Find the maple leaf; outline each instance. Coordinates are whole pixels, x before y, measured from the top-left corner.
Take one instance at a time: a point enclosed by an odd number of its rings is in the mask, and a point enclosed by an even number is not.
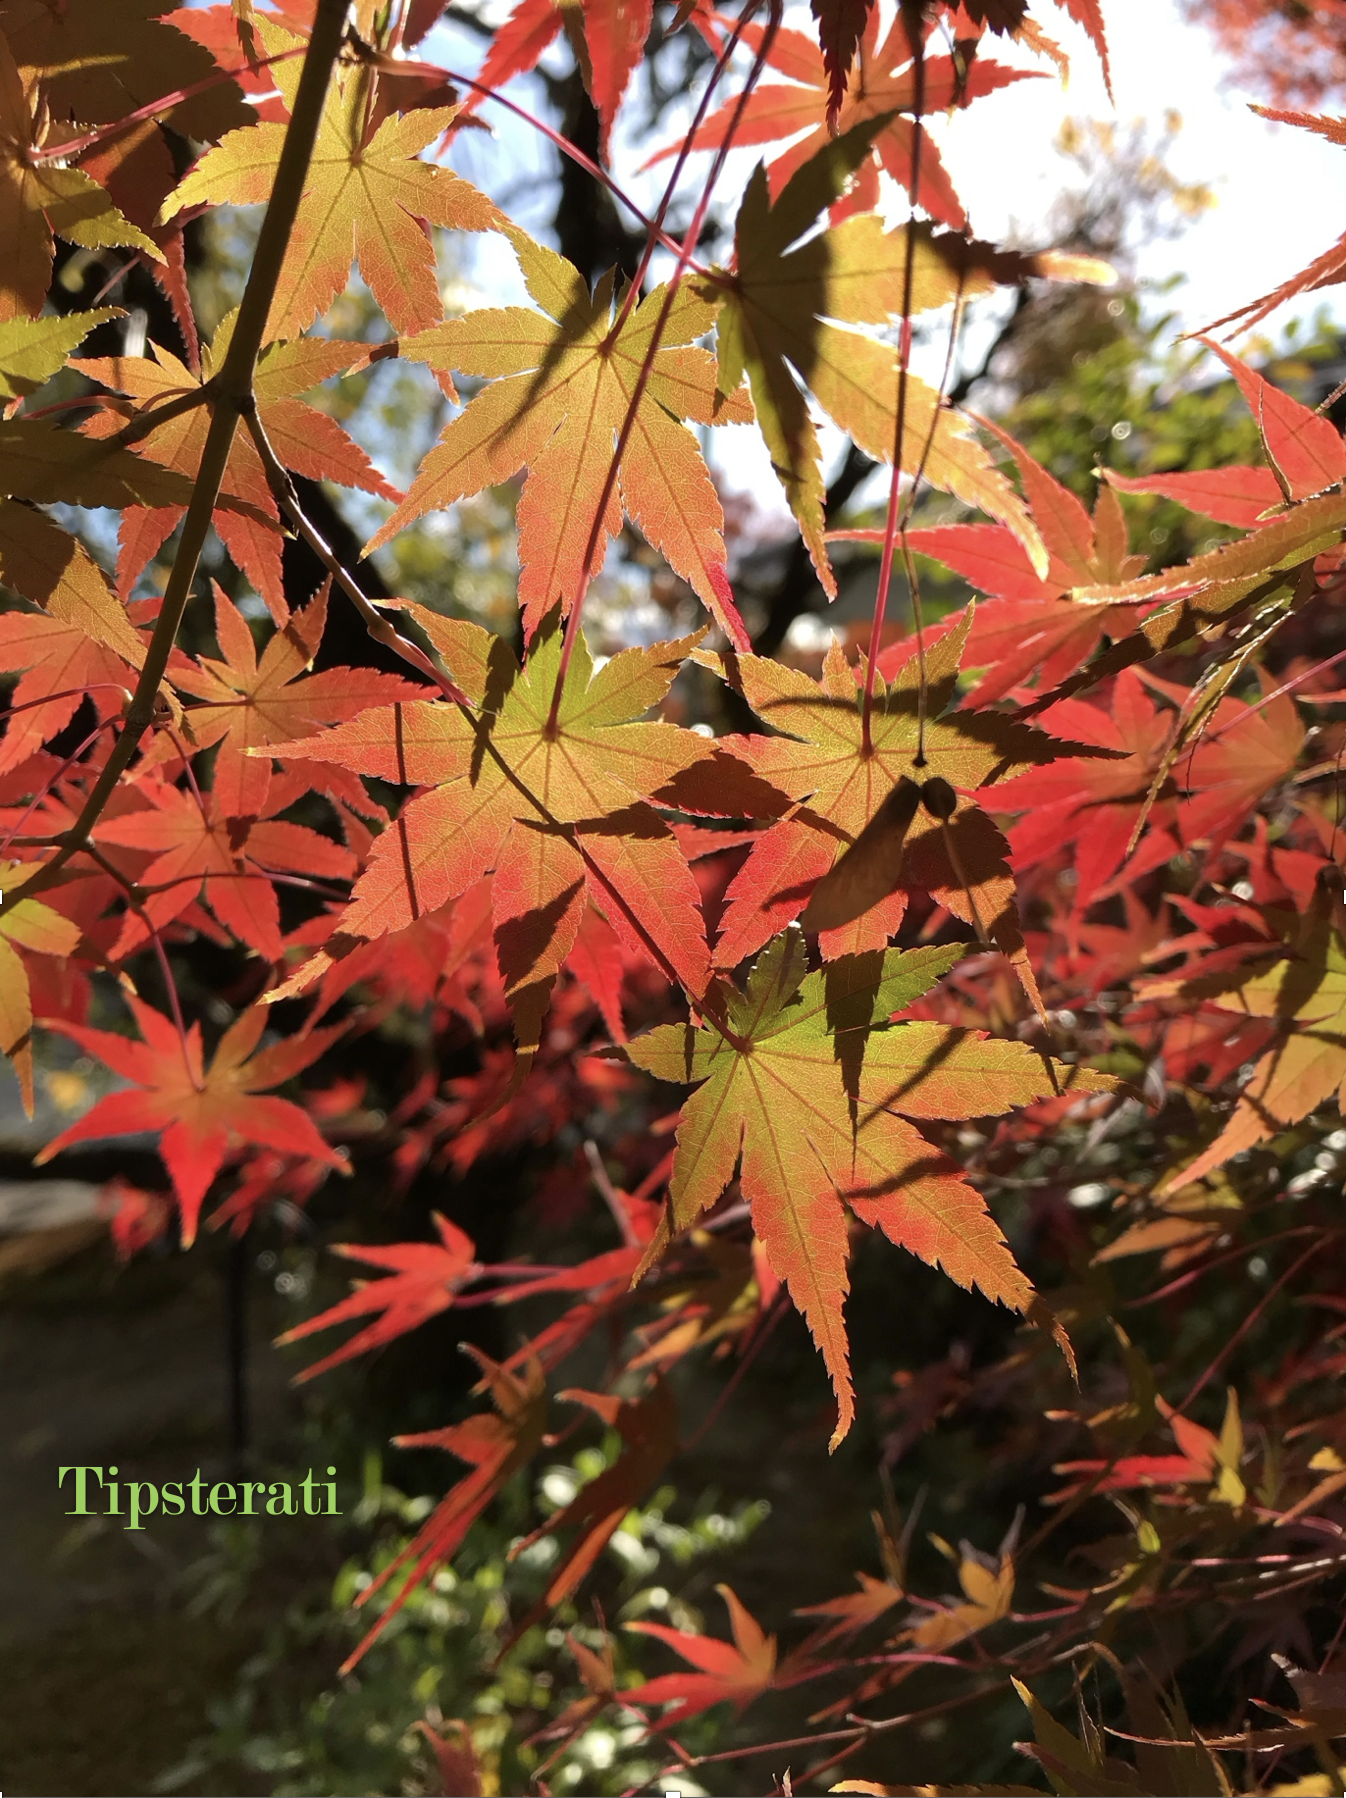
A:
[[[1257,528],[1281,507],[1284,496],[1270,468],[1235,465],[1212,469],[1172,471],[1128,478],[1110,470],[1105,471],[1105,479],[1117,491],[1152,494],[1176,501],[1186,509],[1201,516],[1243,529]]]
[[[1127,479],[1108,470],[1108,483],[1122,491],[1159,494],[1216,521],[1246,529],[1261,527],[1280,512],[1283,502],[1309,498],[1346,479],[1346,447],[1337,428],[1320,413],[1304,406],[1210,339],[1200,339],[1231,371],[1259,427],[1269,467],[1232,466],[1198,471],[1174,471]]]
[[[244,1142],[304,1155],[344,1171],[347,1162],[321,1138],[308,1114],[292,1102],[264,1094],[316,1061],[341,1029],[321,1030],[258,1048],[271,1014],[258,1004],[242,1012],[224,1033],[207,1068],[199,1025],[194,1023],[183,1038],[171,1020],[136,998],[127,998],[143,1041],[59,1019],[44,1019],[46,1027],[67,1036],[135,1087],[106,1094],[85,1114],[44,1147],[36,1159],[39,1166],[76,1142],[161,1131],[160,1154],[172,1180],[181,1214],[183,1247],[194,1242],[201,1204],[233,1143]]]
[[[371,72],[340,64],[329,91],[305,187],[270,310],[266,335],[275,339],[306,330],[347,285],[354,259],[380,307],[400,332],[425,329],[443,316],[430,225],[482,232],[504,226],[504,216],[476,187],[449,171],[417,160],[418,154],[443,133],[458,114],[454,107],[419,110],[385,119],[365,141]],[[164,204],[161,216],[167,220],[191,206],[260,203],[269,200],[286,125],[263,122],[231,132],[200,159]],[[303,40],[259,14],[253,27],[270,56],[302,46]],[[289,108],[293,106],[302,63],[291,60],[272,64],[272,72]]]
[[[101,307],[86,312],[35,318],[16,316],[0,321],[0,399],[9,401],[30,395],[56,374],[86,335],[100,324],[126,315],[121,307]]]
[[[825,545],[824,486],[817,433],[800,381],[832,420],[878,461],[892,464],[900,395],[905,389],[900,466],[1004,522],[1045,570],[1047,552],[1021,500],[957,413],[942,405],[936,391],[902,368],[897,348],[847,327],[884,324],[903,309],[909,232],[885,230],[873,214],[853,217],[790,248],[813,224],[866,152],[875,127],[872,120],[826,146],[795,172],[773,205],[761,165],[749,181],[735,224],[735,268],[696,284],[700,292],[722,304],[717,328],[719,392],[735,391],[746,370],[760,428],[820,579],[831,598],[837,592]],[[995,285],[952,246],[924,233],[917,236],[911,302],[916,313]]]
[[[7,729],[0,747],[0,772],[15,767],[71,722],[84,697],[102,720],[120,711],[135,680],[128,663],[94,641],[84,630],[44,615],[17,610],[0,615],[0,670],[24,672],[11,694]]]
[[[883,1616],[906,1596],[904,1589],[888,1579],[880,1580],[863,1572],[857,1572],[856,1579],[860,1589],[821,1603],[797,1608],[795,1615],[824,1619],[807,1641],[812,1651],[855,1634]]]
[[[140,784],[143,808],[104,816],[95,827],[97,842],[148,854],[137,880],[147,891],[140,907],[127,911],[111,958],[119,960],[189,908],[200,894],[221,924],[265,960],[279,963],[284,953],[276,893],[269,876],[276,872],[343,880],[355,873],[355,858],[345,848],[309,828],[268,815],[242,819],[227,817],[194,793],[146,780]],[[275,811],[290,803],[292,795],[283,791],[271,800]]]
[[[1001,697],[1035,673],[1042,688],[1051,688],[1088,658],[1106,631],[1132,627],[1136,615],[1130,608],[1074,604],[1073,588],[1127,580],[1144,568],[1146,557],[1127,555],[1127,524],[1111,486],[1100,484],[1092,519],[1076,496],[1061,484],[1003,429],[986,425],[1016,459],[1026,495],[1048,556],[1045,575],[1036,570],[1018,537],[1003,525],[951,524],[907,531],[905,540],[912,549],[939,560],[999,603],[977,607],[963,658],[969,666],[988,670],[965,694],[963,705],[986,704]],[[884,541],[882,529],[829,532],[829,540]]]
[[[476,1389],[489,1391],[498,1414],[478,1414],[455,1426],[393,1438],[399,1448],[444,1448],[473,1469],[444,1498],[405,1547],[354,1600],[358,1606],[369,1602],[410,1563],[410,1572],[378,1620],[339,1671],[347,1674],[384,1630],[420,1583],[435,1567],[453,1557],[471,1527],[501,1487],[542,1445],[546,1420],[546,1387],[540,1368],[533,1362],[522,1379],[466,1343],[464,1348],[482,1368],[483,1378]]]
[[[334,419],[296,397],[368,360],[368,346],[329,339],[308,338],[269,344],[259,357],[253,382],[259,420],[276,455],[285,466],[314,481],[328,479],[396,500],[401,494],[380,476],[363,452]],[[224,499],[214,521],[224,545],[282,625],[289,615],[282,584],[279,513],[251,435],[236,432],[223,481]],[[151,343],[152,356],[75,359],[70,364],[77,372],[133,399],[136,417],[197,392],[216,376],[227,354],[237,316],[236,308],[222,320],[211,345],[203,350],[200,373],[194,373],[169,351]],[[117,582],[120,592],[129,593],[139,572],[180,521],[182,507],[130,507],[122,512]],[[155,429],[140,441],[141,454],[195,481],[209,428],[210,408],[200,404]],[[83,423],[82,434],[97,440],[114,435],[126,424],[120,411],[105,407]],[[227,509],[230,496],[248,503],[247,515]]]
[[[1256,422],[1274,481],[1287,501],[1307,499],[1346,480],[1346,445],[1337,426],[1322,414],[1307,407],[1268,381],[1250,366],[1208,338],[1200,338],[1207,348],[1220,358],[1234,378]]]
[[[600,117],[600,153],[607,158],[612,127],[633,73],[640,62],[653,19],[653,0],[583,0],[573,9],[562,0],[521,0],[494,33],[493,41],[476,79],[478,87],[496,91],[516,76],[531,70],[564,27],[572,43],[586,88]],[[463,110],[475,109],[483,96],[475,91]],[[577,11],[583,20],[582,36],[575,28]]]
[[[81,936],[80,927],[37,898],[24,899],[21,889],[36,871],[36,865],[0,861],[0,1054],[8,1057],[14,1065],[26,1111],[31,1118],[33,1107],[33,1079],[31,1037],[32,1017],[28,971],[18,950],[65,957],[72,954]]]
[[[722,508],[695,438],[680,420],[706,425],[747,422],[753,415],[744,395],[717,395],[713,358],[692,341],[709,331],[715,306],[683,285],[675,297],[657,349],[652,335],[667,298],[664,287],[651,292],[624,318],[614,311],[614,272],[600,280],[593,293],[573,265],[511,226],[507,232],[539,312],[519,307],[478,310],[399,343],[399,354],[439,369],[495,378],[451,421],[423,462],[407,497],[371,541],[369,551],[392,539],[409,522],[529,468],[517,509],[524,627],[529,634],[558,601],[567,613],[586,578],[601,567],[606,537],[617,535],[625,511],[674,570],[693,587],[732,642],[748,646],[726,574]],[[646,364],[650,370],[603,519],[596,516],[618,438]],[[584,565],[591,539],[595,548],[590,568]]]
[[[513,1642],[546,1610],[554,1608],[571,1596],[633,1507],[646,1496],[670,1460],[677,1445],[677,1414],[672,1395],[660,1380],[647,1395],[630,1401],[607,1393],[570,1390],[557,1395],[591,1410],[609,1428],[619,1431],[625,1450],[614,1464],[586,1483],[571,1501],[508,1552],[511,1561],[536,1541],[561,1530],[573,1529],[578,1533],[551,1570],[544,1596],[510,1630]]]
[[[824,26],[822,49],[801,32],[786,27],[774,34],[766,64],[793,84],[759,83],[741,109],[736,98],[718,109],[690,137],[693,150],[718,150],[733,126],[733,143],[739,147],[796,138],[767,168],[771,197],[777,200],[791,176],[831,140],[861,125],[871,125],[872,148],[858,163],[863,197],[871,206],[877,197],[877,165],[908,190],[912,190],[914,161],[919,160],[919,192],[915,201],[935,218],[960,230],[969,222],[931,136],[916,119],[917,81],[911,45],[901,12],[880,43],[878,9],[865,0],[825,0],[840,33],[850,38],[850,54],[833,49]],[[969,66],[946,56],[924,61],[924,114],[937,115],[1039,72],[1012,68],[977,57]],[[765,38],[762,27],[749,23],[739,36],[747,47],[758,52]],[[657,153],[645,167],[682,152],[681,142]],[[837,65],[843,61],[850,71],[837,79]]]
[[[212,780],[212,801],[215,811],[224,818],[261,817],[265,812],[273,774],[270,759],[252,751],[273,750],[376,705],[416,697],[423,689],[399,677],[366,668],[337,667],[306,675],[320,646],[326,621],[328,591],[325,585],[307,607],[292,612],[284,627],[274,631],[258,658],[253,632],[231,599],[217,586],[215,592],[216,635],[224,659],[176,660],[169,669],[174,687],[202,701],[185,714],[192,741],[199,751],[218,744]]]
[[[664,1080],[698,1085],[679,1121],[668,1216],[645,1253],[645,1265],[721,1196],[741,1159],[740,1185],[770,1264],[808,1323],[833,1380],[839,1411],[834,1448],[855,1416],[842,1309],[847,1292],[847,1210],[953,1278],[1018,1311],[1028,1310],[1034,1295],[979,1193],[906,1119],[990,1115],[1067,1088],[1106,1090],[1110,1077],[1054,1064],[1017,1042],[984,1041],[979,1034],[922,1023],[888,1026],[889,1017],[924,993],[961,955],[959,945],[845,957],[810,975],[802,934],[793,928],[770,944],[749,975],[746,991],[718,989],[724,1012],[701,1025],[664,1025],[623,1045],[631,1062]]]
[[[1226,994],[1203,993],[1207,1000],[1225,1010],[1276,1021],[1278,1039],[1258,1060],[1223,1130],[1203,1153],[1159,1188],[1161,1194],[1177,1191],[1215,1171],[1236,1154],[1278,1134],[1336,1095],[1338,1108],[1346,1111],[1346,943],[1329,923],[1318,918],[1299,948],[1264,971],[1230,981]]]
[[[855,675],[838,646],[829,650],[820,681],[757,656],[695,656],[720,674],[764,722],[786,736],[720,738],[720,751],[729,751],[797,805],[762,835],[729,887],[714,959],[721,967],[733,967],[803,910],[814,883],[824,878],[905,781],[918,784],[934,776],[961,792],[947,825],[924,811],[909,818],[899,872],[885,896],[854,923],[820,933],[825,956],[880,947],[899,928],[910,888],[925,888],[956,916],[977,925],[1025,970],[1005,841],[979,806],[964,793],[1064,753],[1063,746],[991,712],[944,714],[955,692],[960,656],[971,621],[967,615],[928,648],[925,660],[926,716],[923,765],[915,762],[920,738],[920,668],[913,654],[888,684],[875,675],[870,754],[864,753],[862,700]]]
[[[458,1290],[482,1273],[471,1238],[436,1211],[433,1216],[442,1244],[332,1244],[334,1254],[384,1270],[392,1277],[375,1282],[360,1282],[348,1297],[276,1338],[276,1346],[286,1346],[316,1332],[373,1313],[383,1313],[330,1354],[297,1374],[293,1383],[300,1384],[408,1332],[451,1305]]]
[[[417,1726],[434,1752],[443,1791],[462,1794],[462,1798],[482,1798],[484,1778],[469,1725],[465,1720],[453,1718],[447,1721],[445,1727],[454,1733],[452,1742],[439,1735],[424,1719]]]
[[[1136,671],[1128,669],[1114,682],[1110,712],[1081,700],[1063,700],[1041,716],[1049,730],[1114,753],[1115,759],[1064,757],[1048,768],[1010,778],[997,790],[997,808],[1025,814],[1008,833],[1015,866],[1026,870],[1073,844],[1076,879],[1072,910],[1077,919],[1100,897],[1126,860],[1132,836],[1168,754],[1173,732],[1173,714],[1159,709]],[[1181,851],[1171,832],[1173,807],[1166,802],[1150,812],[1155,828],[1127,868],[1132,880]]]
[[[1175,782],[1189,795],[1177,810],[1176,821],[1183,839],[1191,845],[1200,842],[1218,848],[1225,837],[1237,833],[1250,814],[1280,790],[1298,766],[1307,735],[1292,695],[1274,692],[1274,678],[1260,670],[1266,697],[1255,708],[1229,695],[1203,713],[1198,733],[1185,732],[1181,752],[1173,757]]]
[[[36,115],[4,31],[4,16],[0,12],[0,225],[7,250],[0,276],[0,321],[41,312],[51,283],[55,235],[90,249],[116,245],[136,248],[154,260],[163,261],[156,243],[124,217],[104,188],[83,170],[40,160],[46,117],[40,109]]]
[[[959,1562],[959,1582],[965,1595],[963,1601],[936,1611],[904,1633],[917,1648],[932,1653],[941,1653],[1004,1618],[1011,1609],[1015,1587],[1015,1571],[1012,1556],[1005,1552],[993,1559],[978,1552],[965,1543]]]
[[[674,1704],[660,1716],[658,1726],[661,1733],[721,1702],[730,1702],[737,1713],[776,1683],[777,1653],[775,1636],[767,1636],[727,1584],[716,1586],[728,1609],[734,1642],[729,1643],[643,1620],[624,1625],[626,1629],[662,1640],[697,1672],[662,1675],[621,1692],[623,1704]]]
[[[0,420],[0,581],[47,611],[65,625],[81,631],[137,668],[143,664],[146,647],[89,551],[34,506],[54,503],[121,508],[139,503],[184,505],[190,498],[190,484],[184,477],[123,449],[92,443],[41,418]]]
[[[376,843],[338,926],[347,935],[372,938],[399,929],[456,897],[492,870],[496,946],[522,1045],[533,1045],[555,976],[575,942],[588,893],[629,949],[654,960],[696,993],[704,989],[709,965],[695,882],[670,829],[645,801],[690,764],[714,752],[711,742],[662,722],[630,722],[662,699],[695,637],[619,653],[596,673],[582,632],[577,636],[554,733],[547,726],[562,653],[559,614],[549,614],[521,670],[504,642],[477,626],[445,618],[411,607],[477,711],[440,700],[375,708],[321,735],[286,745],[285,757],[334,761],[365,774],[433,789],[410,800]]]
[[[154,101],[209,81],[218,71],[213,57],[167,18],[174,0],[59,0],[0,0],[0,29],[8,39],[27,86],[40,82],[46,104],[55,118],[89,124],[116,122]],[[180,98],[160,115],[183,137],[212,140],[247,117],[238,88],[230,82],[215,82],[200,92]]]

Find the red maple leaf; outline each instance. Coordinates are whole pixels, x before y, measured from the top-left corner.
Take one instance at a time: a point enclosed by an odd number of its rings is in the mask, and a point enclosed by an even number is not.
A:
[[[191,742],[201,751],[218,743],[212,782],[214,812],[226,819],[263,816],[272,774],[271,760],[250,752],[271,746],[282,760],[281,744],[311,735],[317,728],[351,718],[370,707],[423,696],[424,688],[400,677],[366,668],[337,667],[306,674],[320,646],[326,622],[329,582],[268,639],[259,658],[252,631],[239,609],[217,584],[215,591],[216,634],[224,660],[203,657],[198,663],[179,655],[173,659],[169,675],[177,689],[203,702],[187,712]]]
[[[69,724],[85,696],[100,720],[117,714],[136,678],[128,663],[75,626],[39,612],[12,611],[0,616],[0,670],[22,672],[19,682],[10,695],[8,724],[0,750],[0,772],[16,767]]]
[[[1061,484],[1002,428],[986,424],[1014,457],[1033,516],[1049,555],[1047,574],[1039,578],[1019,540],[1001,524],[950,524],[908,531],[906,540],[912,549],[944,563],[996,603],[977,607],[968,635],[965,664],[988,671],[965,694],[963,705],[989,704],[1034,675],[1043,690],[1057,685],[1087,659],[1111,624],[1130,630],[1136,617],[1132,608],[1077,604],[1071,595],[1077,587],[1125,581],[1144,567],[1145,557],[1129,555],[1126,522],[1114,493],[1106,483],[1099,486],[1092,517],[1075,494]],[[837,539],[882,542],[882,530],[845,530],[830,534]]]
[[[765,1633],[727,1584],[716,1585],[727,1606],[734,1640],[730,1643],[645,1621],[626,1624],[626,1629],[656,1638],[670,1647],[697,1672],[666,1674],[621,1692],[623,1704],[673,1704],[674,1708],[660,1716],[659,1727],[662,1732],[722,1702],[731,1702],[737,1714],[775,1683],[777,1660],[776,1638]]]
[[[367,361],[366,345],[312,337],[269,345],[258,362],[255,383],[259,420],[278,458],[288,468],[313,480],[331,479],[396,501],[402,497],[374,468],[365,453],[334,419],[298,397],[330,378]],[[282,625],[289,616],[281,577],[280,516],[258,453],[246,431],[238,431],[231,449],[223,490],[254,510],[244,513],[217,510],[214,523],[226,548]],[[231,312],[221,324],[197,374],[155,343],[152,356],[72,360],[70,367],[139,403],[128,410],[148,411],[192,395],[219,370],[231,340],[236,315]],[[182,507],[128,507],[122,515],[117,585],[124,595],[182,517]],[[210,408],[204,404],[172,417],[140,441],[144,456],[195,478],[209,427]],[[100,409],[81,428],[86,435],[103,438],[114,435],[126,423],[120,408]]]
[[[295,1383],[303,1383],[334,1367],[410,1331],[451,1305],[457,1292],[484,1271],[475,1258],[475,1245],[463,1231],[436,1211],[434,1219],[442,1244],[402,1243],[387,1245],[335,1244],[332,1251],[348,1259],[386,1270],[392,1277],[376,1282],[360,1282],[350,1296],[278,1337],[277,1346],[287,1345],[337,1324],[374,1313],[383,1313],[332,1353],[295,1375]]]
[[[358,1606],[370,1601],[411,1562],[411,1571],[395,1597],[339,1671],[343,1675],[353,1667],[401,1609],[420,1581],[436,1566],[453,1557],[471,1527],[507,1479],[530,1459],[542,1443],[546,1417],[546,1387],[536,1362],[522,1379],[469,1346],[464,1345],[484,1372],[477,1390],[489,1389],[497,1414],[478,1414],[455,1426],[394,1438],[398,1447],[436,1447],[449,1451],[473,1470],[445,1496],[411,1541],[354,1600]]]
[[[322,1030],[258,1048],[271,1016],[268,1006],[250,1006],[226,1031],[206,1068],[199,1024],[193,1024],[183,1038],[171,1019],[135,998],[128,999],[143,1041],[58,1019],[44,1020],[47,1027],[66,1035],[137,1089],[110,1092],[40,1152],[39,1165],[77,1142],[156,1131],[162,1133],[159,1148],[179,1201],[184,1248],[194,1241],[202,1200],[234,1143],[243,1142],[309,1156],[344,1171],[347,1163],[322,1139],[306,1111],[286,1100],[262,1095],[315,1062],[341,1029]]]
[[[526,1538],[510,1547],[511,1560],[538,1539],[571,1528],[577,1532],[552,1572],[544,1595],[513,1628],[510,1641],[516,1640],[545,1610],[565,1602],[584,1578],[632,1508],[644,1498],[667,1465],[677,1445],[677,1412],[670,1392],[660,1380],[646,1396],[629,1401],[612,1394],[575,1390],[564,1391],[558,1396],[587,1407],[610,1429],[615,1428],[624,1440],[624,1452],[614,1464],[582,1487],[573,1499]]]
[[[911,45],[902,13],[881,42],[877,7],[860,23],[861,5],[849,0],[843,9],[830,0],[828,13],[847,12],[851,22],[831,34],[825,19],[822,49],[802,32],[787,28],[775,32],[766,63],[791,84],[760,83],[740,110],[737,98],[721,107],[690,137],[691,149],[718,150],[733,127],[733,142],[740,147],[796,138],[767,168],[771,196],[778,197],[793,174],[830,141],[866,121],[884,119],[844,210],[867,210],[877,202],[879,167],[911,192],[915,167],[919,167],[918,203],[934,218],[962,231],[967,225],[967,216],[930,135],[915,118],[919,92],[924,116],[935,115],[1036,73],[977,59],[968,67],[949,57],[926,57],[919,87]],[[763,28],[751,23],[741,31],[741,41],[755,53],[765,40]],[[681,142],[658,153],[647,166],[683,151]],[[703,25],[703,32],[718,50],[715,32]],[[857,53],[852,61],[843,40]],[[844,55],[850,73],[840,66]]]
[[[149,855],[136,878],[146,892],[140,907],[128,910],[112,957],[118,960],[146,941],[151,930],[168,924],[202,896],[222,926],[268,961],[279,962],[284,954],[277,896],[270,877],[276,873],[345,880],[354,875],[356,862],[349,850],[309,828],[267,815],[253,820],[222,817],[208,797],[147,779],[139,788],[145,805],[99,821],[97,842]],[[294,795],[283,788],[271,796],[276,810],[292,802]]]

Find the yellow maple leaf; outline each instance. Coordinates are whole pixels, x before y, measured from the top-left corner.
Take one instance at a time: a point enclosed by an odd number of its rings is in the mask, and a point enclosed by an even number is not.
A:
[[[328,95],[306,183],[270,313],[267,338],[289,337],[308,328],[346,286],[354,259],[382,309],[399,331],[424,330],[443,316],[429,224],[482,232],[504,224],[503,214],[475,186],[450,171],[419,161],[418,154],[445,131],[457,114],[456,107],[425,109],[387,118],[366,138],[375,76],[366,66],[339,66]],[[270,121],[232,131],[202,158],[164,203],[163,220],[197,204],[257,204],[268,201],[287,125]],[[259,14],[254,29],[272,57],[302,45],[303,40]],[[298,59],[271,64],[286,105],[293,106],[301,65]]]

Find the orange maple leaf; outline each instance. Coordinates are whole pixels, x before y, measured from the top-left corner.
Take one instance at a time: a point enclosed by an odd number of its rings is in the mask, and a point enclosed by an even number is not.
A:
[[[404,502],[373,538],[370,551],[385,543],[409,522],[529,468],[517,512],[521,568],[519,594],[528,633],[557,602],[568,612],[586,577],[601,567],[606,538],[618,534],[624,511],[696,592],[734,643],[748,646],[726,574],[722,508],[695,438],[679,421],[708,425],[749,422],[753,413],[745,392],[726,398],[716,392],[714,359],[694,344],[714,323],[715,306],[682,287],[673,301],[657,348],[653,330],[663,311],[667,290],[658,287],[627,314],[614,311],[614,272],[603,278],[592,292],[575,266],[511,226],[508,234],[539,312],[520,307],[480,309],[399,344],[400,354],[442,370],[496,378],[450,423],[425,459]],[[618,438],[647,364],[649,373],[602,520],[597,515]]]
[[[143,1041],[59,1019],[44,1020],[46,1027],[69,1037],[135,1088],[107,1093],[83,1116],[49,1143],[36,1158],[39,1165],[77,1142],[160,1130],[160,1151],[179,1199],[184,1248],[194,1241],[201,1204],[232,1143],[242,1141],[303,1155],[344,1170],[347,1162],[323,1140],[307,1113],[289,1101],[262,1095],[316,1061],[341,1029],[321,1030],[258,1048],[272,1015],[264,1005],[245,1010],[223,1035],[208,1068],[205,1064],[199,1024],[193,1024],[183,1039],[170,1019],[134,997],[128,1000]]]
[[[476,188],[450,171],[417,160],[419,153],[443,134],[457,116],[456,107],[425,109],[387,118],[369,132],[372,72],[363,66],[342,65],[332,81],[291,239],[270,310],[267,335],[275,339],[306,330],[346,287],[354,258],[379,305],[399,331],[423,330],[441,319],[442,309],[430,224],[478,232],[505,226],[504,214]],[[164,219],[197,205],[262,203],[269,199],[286,125],[264,121],[230,133],[195,165],[163,206]],[[259,39],[272,56],[302,45],[303,40],[259,13],[253,25]],[[298,59],[271,65],[287,105],[293,107],[301,65]]]

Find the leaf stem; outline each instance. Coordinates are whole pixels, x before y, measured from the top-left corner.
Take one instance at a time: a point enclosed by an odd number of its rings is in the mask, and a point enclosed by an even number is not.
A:
[[[426,655],[413,643],[402,636],[363,593],[354,578],[304,512],[288,471],[284,468],[268,438],[255,405],[246,407],[243,419],[261,460],[273,495],[297,533],[319,559],[354,604],[372,638],[387,647],[436,684],[446,698],[472,711],[470,699],[455,683],[440,660]]]
[[[158,691],[190,596],[199,560],[211,523],[240,415],[251,404],[254,371],[294,223],[303,194],[331,78],[342,43],[350,0],[318,0],[312,34],[229,352],[212,385],[212,414],[202,457],[161,609],[122,732],[77,819],[54,857],[28,883],[38,891],[50,885],[59,869],[88,843],[91,830],[154,717]]]

